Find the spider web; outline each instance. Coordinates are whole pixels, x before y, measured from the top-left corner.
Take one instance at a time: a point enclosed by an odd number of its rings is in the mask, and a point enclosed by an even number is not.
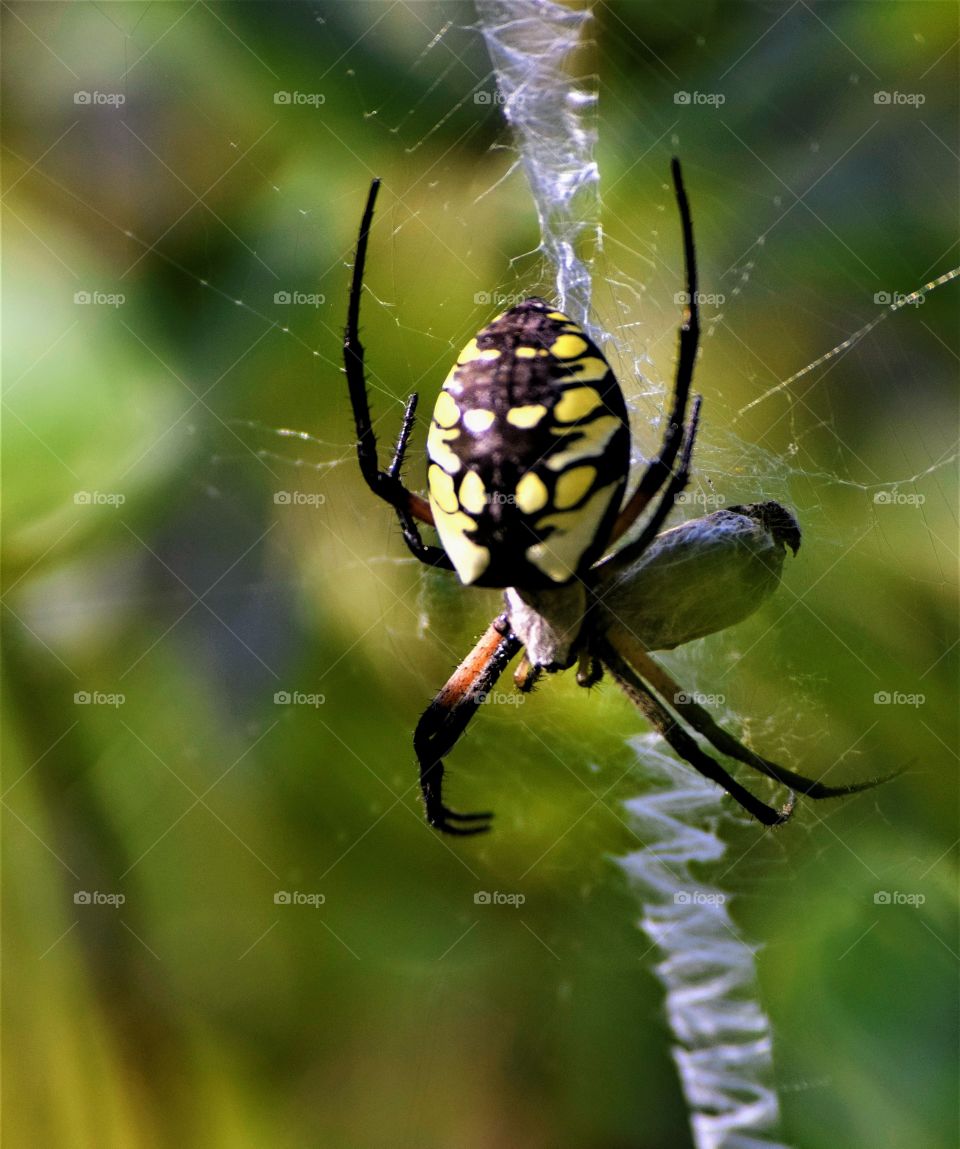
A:
[[[500,308],[530,293],[557,297],[601,337],[631,405],[637,466],[655,449],[671,374],[683,281],[676,211],[667,179],[670,154],[680,153],[692,202],[700,262],[704,335],[696,386],[706,397],[694,479],[678,519],[737,502],[774,498],[796,508],[806,536],[801,558],[787,566],[780,608],[663,659],[685,688],[724,696],[712,707],[719,720],[774,759],[809,764],[847,752],[828,735],[843,707],[824,700],[819,646],[828,647],[861,688],[910,691],[928,664],[907,665],[895,678],[871,675],[861,641],[895,664],[911,633],[934,630],[922,607],[869,594],[873,576],[926,593],[953,587],[956,461],[952,324],[954,250],[919,223],[904,237],[904,220],[952,214],[956,177],[942,75],[953,59],[926,24],[901,30],[916,47],[916,83],[939,116],[904,118],[918,108],[874,106],[870,93],[899,87],[843,19],[850,5],[816,16],[804,6],[750,15],[751,23],[693,31],[700,15],[645,13],[648,29],[615,5],[598,5],[595,16],[563,4],[484,1],[477,9],[466,3],[321,5],[314,34],[348,45],[330,63],[355,86],[354,108],[314,132],[305,150],[362,158],[348,173],[269,165],[253,150],[240,170],[271,208],[270,225],[233,239],[242,286],[209,281],[176,244],[120,210],[95,172],[65,190],[36,163],[44,191],[130,240],[130,261],[149,251],[223,323],[243,365],[254,331],[270,335],[246,365],[249,394],[270,390],[269,423],[232,421],[212,462],[207,498],[224,500],[252,469],[251,444],[274,487],[331,490],[356,468],[350,439],[322,429],[332,409],[344,273],[354,239],[358,189],[371,174],[366,149],[397,156],[379,213],[378,268],[364,299],[364,325],[390,340],[391,391],[373,377],[375,415],[384,440],[397,425],[404,395],[420,386],[428,403],[456,350]],[[637,737],[638,719],[623,705],[616,720],[633,762],[625,811],[644,847],[620,859],[641,900],[641,927],[656,946],[677,1062],[698,1145],[768,1145],[778,1106],[770,1081],[770,1025],[758,1001],[753,946],[785,889],[837,844],[823,818],[797,816],[792,841],[805,834],[804,854],[727,814],[716,793],[649,736]],[[422,675],[428,636],[447,635],[444,659],[457,660],[449,634],[481,623],[485,606],[469,606],[457,587],[416,574],[416,620],[391,621],[398,675]],[[369,625],[369,597],[354,608],[350,574],[401,567],[414,573],[392,526],[370,542],[370,523],[360,522],[348,560],[331,571],[318,532],[304,547],[326,593],[360,636]],[[699,90],[746,104],[779,125],[802,104],[831,109],[841,93],[867,92],[857,118],[822,116],[820,136],[798,126],[794,152],[779,152],[747,116],[696,120],[674,97]],[[818,639],[795,652],[796,618],[832,571],[848,571],[852,592],[807,618]],[[834,184],[826,202],[807,194],[884,132],[889,152],[871,158],[871,179]],[[819,63],[811,79],[780,96],[770,84],[785,55],[803,50]],[[269,303],[299,275],[299,286],[325,293],[328,310],[315,313]],[[691,40],[704,51],[703,69],[680,77],[666,60],[673,43]],[[289,383],[317,367],[310,405],[277,417]],[[317,272],[332,205],[347,220],[333,264]],[[603,776],[593,732],[567,735],[581,764]],[[869,794],[849,806],[848,829],[884,817]],[[461,307],[444,288],[446,270],[475,290],[474,307]],[[413,486],[423,471],[422,424],[407,468]],[[403,83],[381,81],[379,60],[402,61]],[[163,6],[145,6],[142,16],[161,44]],[[880,773],[853,744],[849,774]],[[223,126],[205,112],[198,119],[214,141],[223,145]],[[426,260],[429,273],[413,287],[400,270]],[[281,284],[263,270],[292,249]],[[859,434],[863,415],[887,412],[870,437]],[[202,4],[175,34],[214,19]],[[810,245],[806,259],[787,258],[800,233]],[[761,690],[763,674],[779,679],[777,690]],[[141,156],[140,140],[123,137],[131,155]],[[939,635],[930,662],[950,644]],[[171,78],[158,66],[157,90]]]
[[[641,762],[664,788],[626,804],[636,831],[645,845],[621,861],[643,900],[642,928],[662,956],[655,968],[667,991],[666,1011],[675,1041],[674,1053],[698,1149],[732,1149],[761,1141],[744,1133],[764,1135],[775,1127],[780,1113],[775,1092],[762,1079],[770,1077],[772,1041],[769,1022],[757,1000],[752,953],[735,931],[719,889],[697,881],[690,866],[717,862],[727,850],[717,834],[696,826],[713,803],[711,787],[671,760],[656,744],[647,739],[634,742]],[[584,324],[590,317],[590,273],[577,251],[577,240],[585,233],[600,242],[598,180],[594,84],[570,73],[569,66],[590,21],[587,13],[572,14],[558,5],[494,0],[480,0],[481,22],[504,98],[504,113],[510,122],[538,210],[544,256],[557,267],[557,300]]]
[[[500,253],[498,282],[477,274],[476,319],[453,332],[441,322],[446,301],[438,299],[438,322],[407,329],[404,301],[368,295],[365,305],[391,317],[398,335],[454,350],[494,312],[531,293],[553,296],[600,339],[626,390],[635,429],[634,462],[639,466],[654,448],[669,387],[683,281],[678,222],[667,178],[667,156],[679,150],[691,194],[701,267],[703,340],[696,387],[707,395],[693,481],[679,515],[690,517],[729,503],[775,499],[796,509],[819,570],[801,583],[787,565],[788,603],[800,603],[816,579],[849,558],[879,562],[907,581],[948,587],[956,445],[949,417],[939,438],[911,415],[917,395],[941,404],[952,364],[937,320],[926,323],[921,307],[957,275],[946,248],[914,261],[911,280],[888,281],[836,231],[850,219],[825,217],[758,156],[748,177],[726,170],[724,193],[759,218],[711,219],[710,147],[686,148],[698,136],[681,116],[657,113],[658,135],[642,131],[644,109],[611,117],[622,137],[604,135],[604,59],[596,54],[590,13],[544,0],[478,0],[477,16],[465,5],[420,6],[423,48],[410,54],[422,96],[393,95],[363,108],[416,164],[441,133],[472,141],[478,107],[495,139],[455,211],[471,261],[478,253],[474,220],[534,208],[540,242]],[[736,888],[760,905],[775,901],[796,872],[786,847],[774,842],[751,856],[754,828],[718,811],[716,791],[673,759],[655,738],[631,739],[640,773],[654,789],[626,803],[627,816],[644,847],[620,859],[642,902],[641,927],[657,948],[675,1056],[697,1146],[730,1148],[773,1143],[780,1105],[772,1083],[772,1028],[757,995],[755,951],[730,914],[731,893],[701,875],[736,871]],[[770,618],[673,653],[664,660],[684,685],[712,696],[719,719],[782,762],[815,761],[829,717],[813,671],[801,669],[768,643]],[[801,217],[816,235],[810,258],[829,261],[841,288],[828,300],[797,278],[778,252],[792,244]],[[759,646],[790,686],[750,718],[754,700],[737,696],[736,669]],[[838,50],[831,66],[851,90],[884,82],[848,45]],[[435,616],[457,611],[451,594],[426,577],[419,584],[420,633],[425,637]],[[852,432],[860,407],[878,402],[895,412],[881,440],[863,445]],[[641,222],[623,216],[618,193],[639,173],[653,205]],[[456,191],[443,163],[426,197],[436,213],[449,212]],[[804,144],[840,156],[870,121]],[[651,61],[654,84],[668,99],[692,85]],[[393,224],[397,264],[409,258],[416,219]],[[445,84],[453,93],[443,117],[425,120],[426,94]],[[855,635],[830,618],[829,637],[860,663]],[[870,796],[858,801],[860,822],[884,817]],[[645,141],[635,164],[619,158],[633,146],[627,128]],[[795,833],[808,833],[817,855],[816,822],[797,819]],[[596,16],[621,30],[616,10],[602,7]],[[888,512],[899,507],[916,509],[908,523]],[[828,37],[811,19],[803,35]],[[767,334],[754,343],[754,322]],[[377,562],[409,563],[383,554]]]
[[[478,0],[479,25],[495,71],[471,91],[498,107],[511,131],[490,155],[506,150],[503,174],[475,197],[474,204],[516,191],[516,177],[525,176],[541,227],[538,252],[510,258],[498,305],[542,290],[602,339],[621,379],[637,381],[628,398],[641,431],[635,449],[638,464],[656,442],[677,321],[676,291],[682,284],[672,204],[665,180],[656,188],[663,221],[643,235],[618,218],[603,232],[597,155],[602,59],[593,75],[586,70],[591,24],[589,12],[535,0]],[[711,394],[705,428],[698,446],[698,473],[684,509],[693,514],[730,502],[775,499],[797,508],[803,525],[821,547],[841,555],[850,547],[845,526],[833,522],[835,503],[859,495],[865,546],[884,546],[886,525],[876,508],[899,502],[924,506],[928,491],[943,515],[957,456],[951,435],[938,444],[898,427],[891,436],[899,451],[882,450],[882,461],[855,453],[843,435],[844,367],[855,357],[858,378],[876,373],[879,387],[893,389],[899,375],[918,380],[922,373],[897,332],[881,345],[870,338],[898,312],[915,313],[931,291],[955,279],[958,269],[922,271],[928,282],[874,292],[874,313],[855,306],[838,319],[794,282],[785,284],[765,233],[718,275],[725,292],[708,293],[703,307],[705,356],[723,343],[727,356],[743,348],[730,320],[748,314],[758,278],[791,355],[800,349],[788,338],[798,298],[830,345],[803,369],[781,372],[746,348],[752,398]],[[773,1032],[757,994],[755,951],[730,917],[730,894],[701,876],[732,869],[716,817],[716,790],[672,758],[655,738],[632,740],[643,774],[654,782],[653,792],[625,803],[633,828],[645,845],[620,861],[643,902],[641,927],[662,955],[655,968],[666,989],[666,1011],[676,1042],[674,1052],[697,1146],[721,1149],[773,1144],[780,1106],[772,1081]],[[787,761],[801,757],[813,702],[795,673],[793,695],[752,733]],[[708,690],[718,662],[728,671],[743,657],[737,639],[721,636],[669,657],[682,679]],[[944,585],[949,581],[947,554],[933,525],[918,532]],[[770,856],[752,894],[764,897],[790,874],[770,875]],[[720,712],[730,728],[744,728],[735,705],[719,697]],[[753,881],[751,869],[739,867],[740,889]],[[868,800],[862,817],[879,816]]]

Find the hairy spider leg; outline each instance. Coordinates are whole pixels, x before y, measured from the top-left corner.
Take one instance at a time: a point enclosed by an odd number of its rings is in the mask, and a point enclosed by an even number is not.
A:
[[[420,718],[414,734],[414,746],[420,769],[420,781],[428,824],[449,834],[464,836],[486,832],[493,816],[490,812],[462,814],[447,807],[442,801],[443,757],[455,744],[495,683],[521,647],[521,643],[509,630],[504,615],[493,621]],[[463,826],[458,823],[477,823]]]
[[[607,638],[629,661],[646,683],[718,751],[749,766],[773,780],[814,799],[833,798],[852,794],[873,788],[896,777],[899,772],[861,782],[834,786],[812,779],[769,761],[752,751],[715,722],[709,712],[692,700],[673,678],[643,650],[634,637],[621,627],[613,627],[608,633]]]
[[[609,542],[614,543],[630,528],[669,477],[673,463],[685,438],[684,422],[699,342],[700,326],[699,321],[698,280],[692,220],[679,162],[675,157],[670,164],[682,229],[686,280],[686,307],[684,319],[680,329],[678,357],[674,383],[672,411],[666,421],[662,440],[658,453],[649,463],[634,494],[626,501],[615,522]]]
[[[792,814],[795,806],[795,795],[790,790],[788,801],[778,810],[766,805],[735,780],[720,764],[702,751],[697,743],[659,701],[652,691],[609,640],[601,640],[597,645],[597,654],[629,699],[633,702],[676,753],[705,777],[717,783],[749,813],[766,826],[776,826],[785,823]]]
[[[648,549],[674,506],[676,498],[685,488],[688,482],[693,449],[698,429],[701,404],[701,397],[697,396],[694,401],[690,421],[686,427],[679,467],[662,490],[659,503],[638,537],[625,545],[597,566],[613,563],[627,571],[632,563]],[[605,594],[609,594],[621,582],[622,578],[606,589]]]
[[[386,471],[380,470],[376,438],[371,419],[364,361],[365,351],[359,337],[359,314],[367,247],[380,180],[373,179],[361,223],[356,249],[343,345],[344,365],[356,428],[358,461],[362,475],[372,492],[395,509],[405,541],[413,556],[430,567],[452,570],[453,566],[444,549],[423,542],[416,522],[433,525],[433,516],[427,500],[409,491],[403,484],[399,474],[407,441],[413,425],[417,399],[415,394],[408,399],[400,434],[392,462]]]

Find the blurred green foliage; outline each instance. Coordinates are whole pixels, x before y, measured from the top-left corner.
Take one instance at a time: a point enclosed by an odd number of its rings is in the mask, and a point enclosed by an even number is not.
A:
[[[488,706],[449,763],[452,802],[497,811],[496,831],[479,842],[442,841],[422,824],[409,734],[421,709],[498,606],[494,592],[465,592],[408,561],[394,523],[357,477],[338,348],[352,246],[370,176],[386,181],[370,254],[363,323],[380,432],[390,442],[406,395],[418,387],[428,408],[455,352],[495,311],[482,293],[550,292],[530,201],[514,162],[498,106],[473,99],[496,88],[467,4],[5,4],[4,9],[4,862],[6,1144],[13,1146],[535,1147],[593,1149],[690,1144],[639,907],[610,859],[638,845],[619,804],[646,784],[627,740],[643,723],[609,684],[589,694],[560,678],[520,705]],[[641,449],[652,450],[662,382],[670,377],[681,280],[677,219],[666,183],[670,154],[681,154],[694,209],[703,289],[726,297],[709,309],[697,382],[706,399],[696,490],[733,500],[779,496],[798,509],[806,539],[778,600],[750,622],[669,659],[684,684],[723,693],[750,741],[808,773],[853,778],[907,766],[897,783],[827,809],[809,804],[777,835],[724,817],[729,865],[719,867],[745,936],[759,942],[763,998],[773,1020],[787,1140],[808,1147],[955,1146],[956,986],[956,285],[892,316],[857,347],[741,416],[744,405],[877,317],[876,294],[910,291],[957,260],[957,8],[951,4],[599,4],[594,25],[605,236],[594,288],[599,320],[617,333]],[[523,909],[474,905],[477,890],[523,892]],[[324,894],[322,906],[275,904],[277,890]],[[922,706],[874,704],[881,691],[924,695]],[[923,905],[874,903],[878,890],[924,896]],[[78,891],[124,897],[123,904],[77,904]],[[276,91],[320,94],[323,101],[276,103]],[[281,691],[314,696],[312,705],[275,705]],[[310,432],[320,444],[274,435],[284,427]],[[420,483],[422,431],[409,470]]]

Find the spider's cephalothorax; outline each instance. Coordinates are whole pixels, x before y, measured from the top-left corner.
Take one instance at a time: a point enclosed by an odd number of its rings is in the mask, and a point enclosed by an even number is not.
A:
[[[535,588],[559,586],[584,573],[603,552],[619,509],[628,474],[630,443],[626,407],[618,382],[599,349],[577,324],[539,298],[530,298],[495,319],[465,346],[438,396],[427,441],[429,500],[439,538],[464,585]]]
[[[605,667],[676,753],[727,791],[742,807],[766,825],[778,825],[792,814],[795,790],[817,799],[847,794],[878,784],[876,780],[834,787],[769,762],[732,737],[649,656],[732,625],[751,614],[778,586],[786,548],[798,549],[801,531],[790,512],[773,502],[734,506],[658,533],[687,481],[701,400],[688,401],[699,337],[696,270],[691,219],[677,161],[672,172],[683,232],[687,304],[681,329],[671,408],[664,418],[660,447],[626,500],[630,444],[627,414],[621,390],[602,353],[583,330],[544,300],[532,297],[493,320],[464,349],[440,390],[427,439],[429,500],[406,489],[399,475],[416,414],[417,395],[408,400],[395,452],[388,467],[381,471],[368,400],[359,319],[364,264],[379,182],[373,181],[360,227],[344,342],[345,371],[355,420],[359,468],[371,490],[395,509],[407,546],[418,560],[437,569],[455,570],[464,584],[504,588],[505,607],[423,714],[413,735],[428,822],[447,833],[465,835],[486,831],[492,814],[458,814],[442,800],[443,760],[512,658],[525,651],[514,678],[520,690],[530,689],[541,672],[563,670],[579,660],[577,681],[588,687],[599,680]],[[707,753],[687,726],[714,748],[788,788],[788,800],[778,810],[762,802]],[[647,519],[631,541],[603,557],[646,511]],[[442,546],[426,544],[420,536],[420,523],[436,527]]]

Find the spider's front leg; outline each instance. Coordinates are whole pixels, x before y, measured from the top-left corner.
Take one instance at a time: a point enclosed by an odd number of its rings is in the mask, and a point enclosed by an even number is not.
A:
[[[463,836],[486,832],[493,816],[491,812],[462,814],[448,808],[442,800],[443,756],[452,749],[485,697],[521,647],[521,643],[510,630],[505,616],[499,616],[489,627],[422,715],[414,735],[414,746],[420,769],[420,781],[428,824],[448,834]]]
[[[657,455],[650,461],[634,493],[622,508],[614,524],[609,543],[615,542],[628,530],[667,483],[668,487],[661,500],[661,514],[658,521],[649,523],[643,537],[635,544],[638,554],[648,544],[662,524],[667,510],[673,505],[673,498],[685,485],[687,477],[670,482],[674,462],[687,441],[686,467],[695,437],[699,398],[695,400],[694,416],[689,427],[685,427],[686,414],[697,354],[700,332],[698,278],[692,220],[679,162],[675,157],[671,169],[681,222],[686,274],[686,313],[680,330],[678,354],[673,390],[672,410],[665,420],[662,440]]]
[[[400,475],[405,450],[413,425],[418,397],[415,393],[408,400],[392,462],[385,471],[380,469],[376,437],[371,419],[364,361],[365,351],[359,337],[359,310],[368,241],[380,181],[376,178],[372,183],[361,222],[354,263],[343,346],[344,364],[356,429],[358,462],[364,479],[373,493],[393,507],[398,517],[405,542],[413,555],[420,561],[436,568],[452,570],[453,565],[443,549],[423,543],[417,522],[433,526],[433,516],[428,501],[406,489]]]

